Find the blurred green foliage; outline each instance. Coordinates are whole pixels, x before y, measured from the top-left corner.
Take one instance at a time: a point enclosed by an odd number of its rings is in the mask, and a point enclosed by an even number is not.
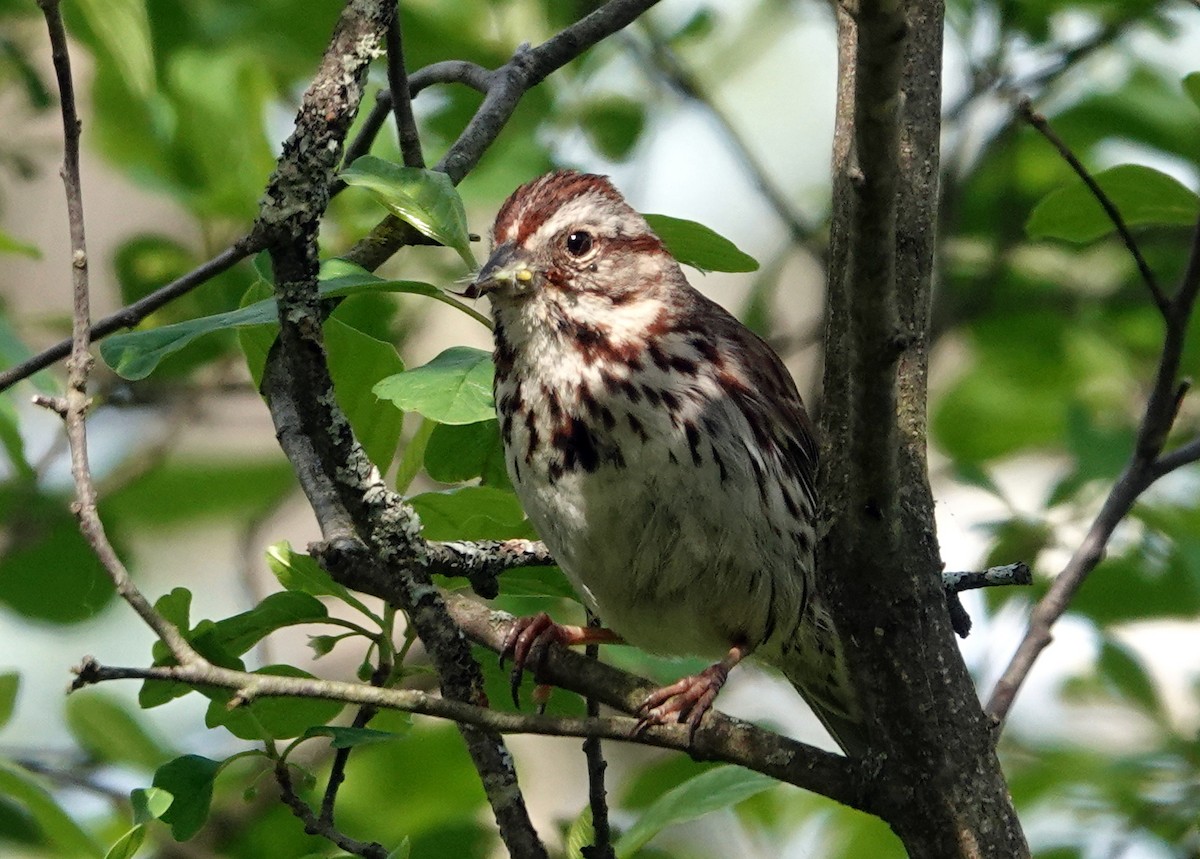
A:
[[[1127,457],[1159,351],[1162,324],[1130,260],[1062,158],[1012,111],[1011,89],[1031,95],[1072,150],[1107,183],[1165,289],[1176,283],[1184,264],[1200,163],[1200,79],[1136,47],[1174,37],[1180,21],[1171,4],[1146,0],[1041,0],[1020,2],[950,2],[948,39],[968,61],[946,88],[962,95],[948,117],[935,323],[938,350],[958,357],[931,404],[931,443],[948,463],[947,474],[998,497],[1011,514],[989,524],[989,562],[1027,561],[1041,573],[1032,597],[1045,590],[1053,550],[1069,546]],[[335,856],[338,850],[305,830],[278,799],[270,771],[283,758],[302,797],[319,802],[336,744],[354,747],[336,811],[344,832],[422,857],[492,855],[497,848],[481,788],[453,727],[383,713],[370,724],[384,736],[326,724],[343,708],[322,702],[263,701],[230,712],[227,694],[209,691],[208,725],[224,732],[199,755],[156,733],[135,710],[94,688],[68,698],[65,720],[77,743],[65,765],[28,766],[34,747],[0,763],[0,849],[47,855],[134,855],[139,846],[195,837],[198,850],[229,857]],[[420,311],[394,294],[448,298],[424,281],[446,284],[463,275],[467,221],[479,223],[516,184],[555,165],[565,148],[611,162],[639,159],[681,97],[620,37],[599,46],[526,95],[496,145],[462,185],[467,215],[453,191],[387,165],[401,160],[387,128],[351,178],[458,250],[412,248],[386,276],[327,268],[323,288],[342,299],[326,330],[339,399],[374,462],[404,490],[421,469],[436,487],[413,497],[431,539],[498,539],[532,535],[505,477],[488,387],[470,374],[491,367],[435,360],[421,368],[436,384],[415,388],[401,358]],[[63,5],[75,47],[93,66],[86,143],[131,181],[178,204],[195,226],[191,243],[153,233],[127,236],[112,262],[121,304],[137,300],[225,247],[251,223],[277,150],[342,4],[333,0],[290,2],[81,0]],[[1173,717],[1153,675],[1120,635],[1139,621],[1200,615],[1200,516],[1194,472],[1147,496],[1071,609],[1095,631],[1099,656],[1063,695],[1139,718],[1147,730],[1135,748],[1094,748],[1008,734],[1001,748],[1014,797],[1025,816],[1066,822],[1034,845],[1041,858],[1096,856],[1095,832],[1113,833],[1105,849],[1134,845],[1154,856],[1195,856],[1200,849],[1200,737]],[[727,769],[647,755],[615,795],[623,856],[705,856],[705,845],[651,840],[660,829],[719,807],[768,856],[801,841],[825,857],[898,857],[898,844],[880,821]],[[272,339],[268,270],[243,263],[103,346],[110,365],[140,360],[133,384],[103,376],[97,412],[136,406],[168,413],[181,398],[212,395],[213,382],[257,376]],[[9,465],[0,489],[0,606],[36,624],[84,623],[111,604],[114,591],[76,529],[62,489],[27,452],[24,384],[0,398],[0,436]],[[277,545],[269,558],[283,590],[227,619],[192,619],[190,592],[178,587],[158,604],[214,662],[241,667],[262,638],[303,623],[317,657],[356,648],[368,677],[385,654],[397,660],[387,682],[424,685],[429,670],[392,636],[394,620],[351,597],[305,555]],[[144,459],[134,444],[101,500],[105,524],[123,552],[127,537],[204,522],[259,520],[296,494],[283,456],[235,458],[173,450]],[[540,42],[593,7],[591,2],[405,2],[401,21],[410,69],[453,58],[497,67],[520,41]],[[736,13],[726,4],[663,5],[654,28],[714,93],[790,27],[830,25],[799,20],[781,0],[761,0]],[[0,82],[18,120],[56,109],[34,3],[0,0]],[[426,157],[431,162],[458,137],[483,97],[459,86],[434,88],[415,103]],[[560,572],[551,568],[504,576],[499,607],[580,613]],[[353,188],[335,198],[321,233],[325,258],[343,252],[383,214],[375,196]],[[1054,476],[1036,510],[1014,504],[998,487],[1008,461],[1041,456]],[[787,339],[774,312],[783,264],[760,269],[749,313],[764,336]],[[0,147],[0,171],[28,176],[34,144],[14,121]],[[29,354],[22,340],[45,321],[0,317],[0,354],[8,364]],[[697,267],[753,270],[754,259],[708,240],[699,242]],[[112,770],[166,792],[113,798],[97,776]],[[591,831],[583,795],[558,851],[575,856]],[[743,110],[791,111],[801,81],[790,81]],[[677,674],[681,666],[622,651],[613,661],[658,677]],[[508,675],[480,653],[491,701],[508,708]],[[67,776],[104,799],[104,811],[80,811],[62,787]],[[187,688],[148,681],[140,700],[148,708],[190,693]],[[20,705],[15,674],[0,681],[0,724]],[[1176,429],[1179,440],[1200,432],[1200,413],[1186,400]],[[987,611],[1028,603],[1030,594],[987,593]],[[19,235],[0,234],[0,254],[37,255]],[[560,690],[549,699],[550,712],[580,714],[581,702]],[[425,417],[402,438],[405,416],[375,389],[384,379],[387,397]],[[1200,338],[1190,338],[1183,366],[1200,368]],[[54,389],[55,376],[39,374],[38,389]],[[256,669],[298,675],[291,664]]]

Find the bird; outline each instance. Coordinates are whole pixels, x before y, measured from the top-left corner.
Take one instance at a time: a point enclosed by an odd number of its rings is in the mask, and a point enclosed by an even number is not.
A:
[[[815,582],[817,440],[797,387],[775,351],[734,316],[692,287],[669,249],[605,176],[558,169],[518,187],[499,209],[491,234],[491,254],[464,292],[469,298],[488,297],[493,323],[494,394],[507,471],[524,511],[584,603],[604,623],[601,628],[561,625],[544,614],[516,621],[501,652],[514,660],[514,696],[526,663],[535,664],[550,644],[628,643],[652,653],[710,658],[711,666],[651,693],[637,710],[640,726],[681,722],[694,734],[733,668],[749,656],[778,670],[792,683],[847,754],[861,754],[866,746],[864,723],[835,626]]]

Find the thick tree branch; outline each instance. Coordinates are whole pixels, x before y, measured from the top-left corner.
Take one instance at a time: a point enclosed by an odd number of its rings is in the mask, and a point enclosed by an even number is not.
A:
[[[1194,440],[1166,454],[1162,452],[1176,417],[1181,397],[1188,387],[1178,381],[1183,350],[1200,283],[1200,223],[1199,219],[1194,229],[1187,267],[1177,291],[1164,310],[1166,329],[1155,382],[1139,425],[1135,447],[1127,464],[1106,498],[1104,504],[1085,537],[1046,594],[1033,609],[1027,630],[1008,666],[993,690],[987,706],[988,713],[1001,722],[1006,718],[1020,688],[1039,655],[1052,641],[1052,627],[1067,610],[1075,594],[1102,559],[1111,536],[1144,491],[1158,479],[1171,471],[1200,459],[1200,440]]]
[[[839,5],[839,96],[834,148],[834,208],[830,246],[830,288],[822,419],[823,457],[819,486],[823,504],[818,567],[819,583],[827,590],[866,722],[870,747],[864,766],[878,768],[873,803],[914,857],[1014,859],[1028,854],[971,680],[956,646],[940,570],[925,452],[927,355],[939,153],[942,7],[938,0],[877,1]]]

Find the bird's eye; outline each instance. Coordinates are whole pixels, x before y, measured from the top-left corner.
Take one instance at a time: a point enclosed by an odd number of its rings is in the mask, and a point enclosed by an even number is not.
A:
[[[582,256],[588,252],[592,247],[593,243],[593,237],[589,232],[583,231],[573,231],[567,236],[566,243],[566,247],[569,253],[577,257]]]

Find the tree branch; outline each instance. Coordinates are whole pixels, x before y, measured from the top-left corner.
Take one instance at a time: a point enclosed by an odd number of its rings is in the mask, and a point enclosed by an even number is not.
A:
[[[370,859],[387,859],[389,852],[384,846],[375,842],[362,842],[345,835],[333,826],[332,819],[328,820],[316,816],[307,802],[299,796],[292,781],[289,766],[283,758],[277,758],[274,763],[274,776],[280,791],[280,797],[298,819],[303,823],[306,834],[314,835],[324,838],[348,853]]]
[[[984,571],[968,572],[943,572],[942,581],[945,590],[957,593],[967,590],[990,587],[1018,585],[1028,586],[1032,584],[1032,574],[1028,566],[1022,562],[990,568]]]
[[[1163,456],[1162,451],[1175,420],[1180,400],[1186,386],[1177,382],[1186,336],[1200,284],[1200,223],[1199,219],[1193,232],[1188,264],[1178,289],[1165,308],[1166,329],[1155,382],[1140,422],[1134,450],[1085,537],[1046,594],[1033,609],[1027,630],[1008,666],[993,690],[987,706],[988,713],[1001,722],[1006,718],[1020,688],[1036,660],[1052,640],[1051,628],[1068,608],[1075,594],[1102,559],[1113,532],[1145,490],[1166,473],[1200,459],[1200,440],[1194,440]]]
[[[691,739],[688,725],[656,725],[637,731],[639,720],[633,716],[579,718],[505,712],[416,690],[382,688],[359,683],[249,673],[207,664],[140,668],[103,666],[87,656],[77,669],[73,690],[104,682],[127,679],[155,679],[234,690],[233,706],[242,706],[266,697],[318,698],[430,716],[503,733],[610,739],[684,752],[699,760],[719,761],[746,767],[861,810],[870,811],[858,768],[846,758],[785,737],[713,711]],[[657,687],[654,682],[557,646],[550,649],[537,674],[538,679],[595,699],[624,713],[634,713],[648,694]],[[450,614],[472,640],[498,654],[513,618],[456,593],[444,595]],[[378,592],[365,591],[392,601],[401,598],[394,583]]]
[[[413,168],[424,168],[425,164],[416,123],[412,108],[410,87],[405,66],[399,12],[398,8],[386,33],[387,55],[387,74],[394,116],[397,128],[398,143],[405,166]]]
[[[607,766],[600,739],[596,737],[587,737],[582,745],[587,765],[589,805],[591,811],[593,836],[592,844],[581,849],[584,859],[616,859],[612,843],[605,777]],[[599,718],[600,704],[594,697],[586,696],[586,711],[589,718]],[[599,644],[588,644],[585,649],[585,657],[594,660],[599,659]],[[588,626],[596,629],[602,625],[600,619],[588,610]]]
[[[839,43],[838,109],[834,143],[834,203],[830,242],[829,311],[821,424],[823,447],[818,486],[823,508],[818,530],[818,589],[827,592],[870,743],[863,767],[877,769],[873,802],[913,857],[1013,859],[1029,855],[972,681],[959,653],[942,583],[925,449],[929,318],[938,185],[943,9],[940,0],[863,0],[838,5]]]

